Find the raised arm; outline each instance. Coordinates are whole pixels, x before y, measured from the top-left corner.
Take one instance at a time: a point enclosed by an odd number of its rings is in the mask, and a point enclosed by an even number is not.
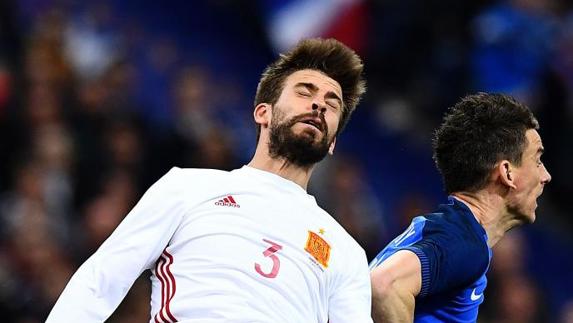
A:
[[[400,250],[388,258],[371,272],[372,302],[372,316],[375,323],[388,322],[413,322],[415,305],[415,297],[420,293],[422,281],[421,274],[421,263],[418,257],[414,252],[407,250]]]
[[[110,316],[125,296],[138,276],[145,270],[151,267],[168,243],[170,238],[177,227],[184,213],[183,203],[178,202],[174,180],[174,169],[148,190],[143,197],[112,234],[102,245],[75,273],[59,298],[47,319],[47,323],[64,322],[102,322]]]

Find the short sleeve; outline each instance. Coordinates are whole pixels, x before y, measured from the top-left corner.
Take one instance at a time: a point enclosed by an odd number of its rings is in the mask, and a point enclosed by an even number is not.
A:
[[[423,297],[435,294],[458,287],[464,286],[478,279],[487,269],[489,261],[489,254],[487,246],[482,237],[472,231],[471,227],[466,227],[446,221],[439,217],[431,217],[419,216],[414,219],[408,229],[389,243],[371,263],[370,267],[371,271],[399,250],[408,250],[416,254],[420,260],[421,266],[422,284],[420,293],[417,297]]]
[[[421,261],[422,287],[419,297],[429,296],[453,289],[465,286],[480,278],[486,272],[489,261],[489,254],[484,241],[455,226],[447,224],[435,224],[430,222],[425,225],[423,238],[409,246],[402,248],[414,252]]]

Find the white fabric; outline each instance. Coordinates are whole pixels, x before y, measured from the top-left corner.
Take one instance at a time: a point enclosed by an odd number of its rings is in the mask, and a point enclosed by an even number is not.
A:
[[[146,269],[152,269],[151,322],[227,322],[370,322],[371,293],[368,266],[364,251],[331,216],[318,207],[313,197],[298,185],[277,175],[246,166],[233,172],[199,169],[173,169],[151,187],[115,231],[73,276],[48,317],[47,322],[102,322],[110,316],[125,296],[136,278]],[[330,246],[330,257],[326,267],[305,250],[310,231],[321,237]],[[277,267],[276,277],[264,277],[261,273],[271,276],[273,266]],[[230,195],[235,204],[224,201]],[[169,316],[165,305],[169,299]],[[281,246],[273,250],[273,242]],[[162,315],[157,315],[162,307]]]

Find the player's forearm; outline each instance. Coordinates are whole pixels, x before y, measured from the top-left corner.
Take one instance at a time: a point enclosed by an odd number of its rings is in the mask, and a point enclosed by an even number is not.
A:
[[[390,322],[396,322],[400,323],[405,322],[413,322],[415,303],[415,297],[410,293],[400,289],[400,286],[396,286],[396,283],[390,282],[383,286],[372,286],[372,317],[375,323]]]
[[[88,269],[85,265],[74,275],[59,298],[48,316],[46,323],[67,322],[84,322],[89,323],[94,322],[103,322],[113,311],[115,304],[110,304],[110,299],[107,297],[98,296],[99,291],[91,286],[89,281],[85,279]]]
[[[421,287],[421,263],[417,255],[413,252],[409,250],[401,250],[392,255],[377,267],[371,271],[372,304],[373,318],[375,322],[412,322],[414,317],[415,297],[420,293]]]
[[[48,317],[47,322],[79,322],[86,323],[104,322],[113,312],[121,302],[139,274],[139,266],[128,267],[137,261],[126,255],[117,257],[99,250],[86,261],[75,273],[60,296]]]

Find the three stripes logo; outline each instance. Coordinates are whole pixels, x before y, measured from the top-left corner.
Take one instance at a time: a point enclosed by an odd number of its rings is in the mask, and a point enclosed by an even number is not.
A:
[[[171,270],[171,266],[174,261],[174,257],[165,249],[155,265],[155,274],[161,284],[161,307],[154,317],[154,323],[168,323],[177,322],[177,320],[172,313],[170,307],[171,302],[176,292],[177,287],[175,278]]]
[[[215,202],[215,205],[220,206],[226,206],[231,207],[240,208],[240,206],[234,199],[231,195],[228,195],[228,196]]]

